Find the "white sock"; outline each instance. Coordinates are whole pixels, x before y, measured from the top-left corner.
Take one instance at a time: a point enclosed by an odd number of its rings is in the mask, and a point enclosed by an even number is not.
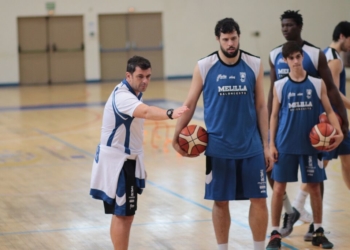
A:
[[[218,246],[218,250],[228,250],[228,243],[224,244],[219,244]]]
[[[265,241],[254,241],[254,250],[265,250]]]
[[[277,227],[273,226],[272,229],[273,232],[275,230],[280,233],[279,231],[280,229],[278,225]],[[272,233],[272,232],[271,231],[271,233]]]
[[[283,206],[285,210],[286,213],[289,214],[293,213],[294,211],[289,200],[287,193],[285,193],[283,197]]]
[[[305,203],[307,196],[310,194],[300,189],[296,198],[293,203],[293,206],[299,210],[305,206]]]
[[[321,227],[322,227],[322,223],[318,224],[314,223],[314,229],[315,231]]]

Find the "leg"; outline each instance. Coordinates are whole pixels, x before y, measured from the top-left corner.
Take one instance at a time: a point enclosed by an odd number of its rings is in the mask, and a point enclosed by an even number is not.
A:
[[[119,216],[113,215],[112,218],[110,230],[111,239],[114,246],[114,250],[127,250],[128,248],[131,225],[133,221],[134,216]]]
[[[219,244],[227,244],[228,242],[229,230],[231,221],[229,209],[229,202],[227,201],[214,201],[213,209],[212,213],[212,217],[214,228],[215,233],[218,245]]]
[[[309,194],[308,190],[307,189],[307,185],[304,183],[302,183],[299,190],[298,194],[293,203],[293,207],[295,207],[295,209],[299,211],[300,215],[300,216],[299,220],[310,223],[313,219],[311,214],[305,209],[305,202]]]
[[[251,198],[250,200],[251,202],[249,214],[249,224],[251,228],[253,236],[254,241],[264,241],[266,236],[267,227],[268,221],[268,212],[265,198]]]
[[[326,238],[324,234],[324,230],[322,226],[322,199],[320,189],[320,183],[308,183],[308,187],[310,194],[312,210],[313,210],[314,224],[315,230],[313,234],[312,241],[312,245],[317,246],[321,246],[322,248],[329,249],[333,248],[333,244]]]
[[[349,154],[347,155],[340,155],[340,158],[342,166],[342,173],[343,179],[348,189],[350,189],[350,156]]]
[[[282,183],[275,181],[274,186],[272,198],[271,210],[272,218],[272,226],[275,227],[279,227],[281,214],[282,210],[283,201],[283,197],[285,192],[286,187],[286,183]]]
[[[322,201],[320,187],[320,183],[309,183],[307,184],[310,194],[311,204],[313,215],[314,223],[317,224],[322,224]]]
[[[266,250],[277,250],[281,248],[281,235],[279,231],[280,218],[282,210],[283,202],[283,198],[285,191],[286,187],[286,183],[282,183],[277,181],[275,181],[273,190],[272,199],[271,210],[272,216],[272,230],[270,240],[266,248]]]

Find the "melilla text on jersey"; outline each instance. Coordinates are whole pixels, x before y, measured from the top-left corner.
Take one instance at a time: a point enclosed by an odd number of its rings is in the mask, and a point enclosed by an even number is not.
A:
[[[218,86],[218,91],[219,95],[246,95],[247,93],[247,86],[245,85],[236,85],[230,86],[231,85],[227,86]]]

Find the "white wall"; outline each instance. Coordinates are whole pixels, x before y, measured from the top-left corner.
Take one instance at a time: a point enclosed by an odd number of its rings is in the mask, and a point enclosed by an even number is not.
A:
[[[214,28],[217,21],[225,17],[233,17],[241,25],[241,48],[251,53],[261,56],[265,70],[268,70],[268,54],[271,49],[285,42],[280,31],[280,16],[286,9],[299,10],[304,19],[303,38],[311,43],[322,48],[329,44],[334,26],[340,21],[349,19],[350,0],[344,0],[220,0],[150,0],[146,1],[136,0],[52,0],[56,5],[55,15],[84,15],[85,43],[85,52],[86,80],[100,80],[99,48],[98,33],[92,37],[88,33],[90,25],[98,27],[98,14],[126,13],[129,7],[134,7],[136,12],[163,12],[164,66],[165,76],[183,76],[190,75],[197,60],[216,50],[218,46],[214,34]],[[19,83],[17,27],[17,17],[42,16],[47,15],[46,4],[49,0],[0,0],[0,84],[13,83]],[[260,37],[255,37],[251,34],[256,31],[260,31]]]

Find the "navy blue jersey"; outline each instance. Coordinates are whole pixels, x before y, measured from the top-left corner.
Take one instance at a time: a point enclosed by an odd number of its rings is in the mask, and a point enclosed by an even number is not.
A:
[[[318,65],[320,49],[316,47],[305,41],[304,40],[302,48],[303,52],[303,67],[307,72],[310,76],[317,77],[319,77],[318,69]],[[289,67],[286,62],[284,62],[282,54],[282,49],[283,45],[282,45],[270,51],[270,59],[275,68],[276,76],[277,79],[280,79],[289,74]]]
[[[312,77],[307,75],[305,79],[301,82],[294,82],[289,76],[289,75],[275,82],[275,87],[277,95],[277,98],[280,104],[278,127],[275,140],[276,149],[281,153],[290,154],[302,154],[306,155],[317,154],[317,150],[310,144],[309,134],[313,126],[319,122],[319,111],[322,105],[321,100],[321,79]]]
[[[209,137],[206,151],[206,155],[214,157],[232,159],[241,159],[257,155],[263,152],[262,143],[257,124],[257,117],[255,103],[255,92],[256,80],[259,74],[261,59],[241,50],[239,60],[233,65],[228,65],[221,61],[217,52],[213,53],[197,62],[203,82],[204,119]]]
[[[338,52],[333,48],[327,47],[324,51],[327,61],[327,62],[338,59],[341,61],[342,66],[342,70],[339,77],[339,88],[340,92],[346,95],[346,73],[345,71],[343,62]]]

